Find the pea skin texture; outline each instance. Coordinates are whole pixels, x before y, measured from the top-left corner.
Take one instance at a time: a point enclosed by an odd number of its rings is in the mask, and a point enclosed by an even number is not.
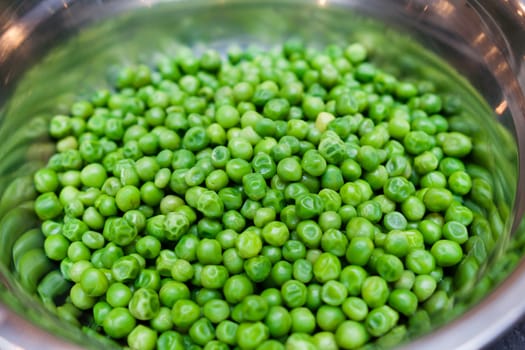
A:
[[[457,119],[462,113],[461,102],[451,102],[448,92],[421,77],[396,77],[369,60],[367,45],[359,43],[315,49],[291,38],[279,49],[266,51],[254,46],[232,47],[222,54],[210,48],[199,54],[182,47],[173,55],[157,54],[151,65],[139,64],[122,67],[115,75],[114,88],[97,90],[91,98],[75,101],[69,112],[50,118],[49,136],[56,141],[56,153],[31,178],[35,192],[34,209],[42,228],[22,235],[32,249],[22,255],[13,253],[13,265],[58,316],[129,349],[360,349],[402,341],[434,313],[446,313],[454,300],[452,284],[459,284],[474,272],[486,254],[499,218],[487,222],[486,218],[495,215],[491,173],[471,161],[471,152],[481,149]],[[21,274],[36,257],[53,263]]]

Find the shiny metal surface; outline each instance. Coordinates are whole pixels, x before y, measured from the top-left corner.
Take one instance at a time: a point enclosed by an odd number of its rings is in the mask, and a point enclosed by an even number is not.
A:
[[[79,93],[87,93],[96,87],[106,85],[114,67],[130,61],[150,59],[149,51],[173,51],[184,43],[198,50],[207,44],[223,50],[230,43],[244,44],[253,42],[269,47],[292,35],[300,35],[313,44],[340,42],[353,38],[381,47],[377,59],[403,66],[406,74],[423,73],[451,86],[470,100],[475,128],[486,141],[487,153],[482,154],[498,179],[499,191],[496,202],[503,216],[510,215],[504,229],[514,234],[501,237],[487,269],[522,257],[522,246],[518,244],[525,230],[521,227],[525,208],[525,97],[525,4],[517,0],[491,1],[400,0],[396,1],[323,0],[311,1],[185,0],[161,1],[147,0],[119,1],[45,0],[41,1],[23,1],[0,9],[0,160],[8,159],[13,150],[28,148],[31,143],[22,143],[13,136],[22,125],[60,110]],[[466,311],[432,332],[403,345],[403,349],[479,349],[500,334],[525,313],[525,262],[522,258],[507,278],[504,273],[493,278],[494,290],[471,308],[469,298],[474,300],[473,294],[467,293],[457,301],[465,304]],[[0,349],[78,349],[82,347],[101,348],[101,344],[91,341],[73,327],[62,323],[22,291],[7,267],[0,266],[0,341]],[[442,58],[466,79],[453,77],[454,71],[444,69],[434,57],[421,51],[418,44]],[[12,168],[0,168],[0,178],[17,167],[17,158]],[[37,132],[27,140],[46,143]],[[476,89],[486,102],[470,89],[467,81]]]

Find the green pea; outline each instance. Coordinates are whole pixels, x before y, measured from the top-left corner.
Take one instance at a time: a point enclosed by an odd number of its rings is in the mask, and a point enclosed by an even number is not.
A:
[[[54,192],[48,192],[38,196],[35,202],[35,211],[38,216],[41,220],[46,220],[54,218],[62,213],[63,207],[58,198]]]
[[[391,329],[395,326],[399,318],[398,312],[393,309],[387,305],[383,305],[374,309],[370,311],[366,318],[365,323],[366,328],[369,333],[374,336],[380,336],[385,334]]]
[[[445,267],[452,266],[458,264],[461,260],[463,256],[463,252],[461,246],[455,241],[442,239],[437,241],[432,245],[431,252],[432,256],[436,259],[436,265]]]
[[[108,313],[104,319],[103,324],[103,328],[105,333],[111,337],[117,339],[123,338],[127,336],[131,333],[136,324],[136,320],[135,319],[127,308],[120,307],[116,307]]]
[[[321,214],[324,208],[323,202],[319,195],[309,193],[301,195],[297,198],[295,203],[296,211],[297,216],[302,219],[308,219],[312,218]]]
[[[255,349],[261,344],[269,337],[269,333],[268,326],[261,322],[256,322],[254,323],[241,323],[238,327],[236,334],[237,343],[241,348],[246,349]]]
[[[443,151],[446,156],[453,157],[461,158],[467,155],[471,152],[472,148],[472,143],[471,139],[467,136],[461,133],[457,132],[450,132],[445,134],[442,140],[441,144]]]
[[[348,320],[341,323],[337,329],[335,335],[336,342],[339,347],[343,349],[354,349],[358,348],[363,345],[369,340],[370,336],[367,330],[363,324],[352,320]]]
[[[374,248],[372,240],[366,237],[362,237],[358,236],[351,239],[345,254],[346,259],[349,263],[354,265],[363,266],[367,264],[370,257]]]
[[[306,256],[306,249],[304,245],[300,241],[296,240],[289,240],[283,245],[282,250],[282,257],[288,261],[293,262]]]
[[[397,256],[389,254],[383,254],[378,258],[377,267],[376,267],[378,274],[388,282],[394,282],[400,279],[403,273],[404,269],[403,263]],[[408,264],[408,258],[407,256],[407,266]]]
[[[435,279],[428,275],[420,275],[416,276],[412,290],[416,296],[419,302],[426,300],[433,294],[436,289],[437,283]]]
[[[328,281],[337,279],[341,272],[341,263],[339,259],[334,255],[330,253],[322,253],[318,258],[314,264],[313,268],[313,272],[315,277],[319,282],[323,283]]]
[[[247,277],[243,275],[237,275],[229,277],[229,278],[224,285],[223,290],[224,296],[227,301],[232,304],[234,303],[238,303],[244,299],[247,296],[253,293],[253,285],[251,281]]]
[[[173,306],[172,311],[172,316],[173,322],[177,327],[186,328],[190,327],[199,319],[200,313],[200,307],[194,302],[190,300],[182,299],[176,301]]]
[[[271,272],[272,263],[268,257],[264,256],[259,256],[248,259],[244,264],[244,269],[247,275],[252,281],[257,283],[265,281],[269,276]]]
[[[420,249],[417,249],[410,251],[406,257],[405,263],[408,268],[415,273],[420,275],[427,274],[433,271],[436,266],[436,261],[433,255],[426,250]]]
[[[269,330],[269,334],[273,337],[279,337],[287,335],[290,330],[292,326],[292,318],[288,310],[281,306],[273,306],[269,309],[264,321],[267,325]]]
[[[341,306],[344,313],[349,319],[356,321],[361,321],[365,319],[368,313],[368,306],[364,300],[355,296],[351,296],[346,299]]]
[[[371,308],[376,308],[381,306],[385,304],[387,300],[390,293],[387,283],[384,279],[378,276],[369,276],[363,281],[362,290],[362,295],[363,299],[367,304]]]
[[[423,201],[428,210],[435,212],[445,211],[451,204],[453,200],[453,196],[449,190],[441,188],[429,188],[424,195]]]
[[[366,237],[372,239],[374,235],[375,231],[374,225],[370,221],[365,218],[360,217],[356,216],[351,218],[347,224],[346,233],[347,237],[351,239],[355,237]]]
[[[152,350],[156,348],[157,340],[158,336],[156,331],[143,325],[137,325],[129,334],[127,338],[128,345],[133,348],[138,348],[146,350]]]
[[[305,304],[307,299],[307,287],[301,282],[294,280],[289,280],[281,286],[281,293],[283,298],[283,302],[289,307],[294,308],[299,307]]]

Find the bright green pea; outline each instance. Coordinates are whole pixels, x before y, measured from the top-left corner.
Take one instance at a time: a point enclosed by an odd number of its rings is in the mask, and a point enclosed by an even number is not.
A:
[[[414,293],[409,290],[403,289],[394,289],[391,293],[389,297],[388,304],[393,308],[399,312],[406,316],[410,316],[415,313],[418,306],[418,298]]]
[[[127,338],[127,341],[131,348],[134,348],[148,350],[152,350],[156,348],[156,345],[158,336],[156,331],[152,329],[142,325],[137,325],[130,333]]]
[[[79,283],[83,290],[87,295],[91,297],[95,297],[103,295],[108,290],[109,282],[106,276],[101,270],[93,268],[88,268],[82,273],[81,278]]]
[[[221,265],[205,265],[202,269],[200,279],[201,277],[201,283],[203,287],[211,289],[217,289],[222,288],[228,279],[229,275],[227,268]]]
[[[368,306],[364,300],[354,296],[346,298],[342,305],[342,310],[347,317],[352,320],[357,321],[361,321],[365,319],[368,313]]]
[[[416,276],[413,287],[412,286],[412,291],[416,296],[419,302],[427,300],[434,292],[436,290],[437,284],[436,280],[432,277],[428,275],[420,275]]]
[[[362,290],[362,298],[367,304],[370,308],[376,308],[385,304],[388,298],[390,292],[386,281],[382,278],[378,276],[369,276],[363,281]]]
[[[459,195],[465,195],[469,193],[472,187],[472,180],[470,176],[467,172],[463,171],[456,171],[451,174],[448,179],[448,185],[451,191]]]
[[[240,120],[240,116],[238,111],[232,106],[226,105],[219,107],[215,115],[215,119],[219,125],[226,129],[232,128],[238,124]]]
[[[397,324],[399,317],[399,313],[387,305],[383,305],[370,311],[366,318],[365,323],[366,328],[369,333],[374,336],[380,336],[385,334]]]
[[[288,307],[293,308],[299,307],[305,304],[307,299],[307,287],[301,282],[294,280],[287,280],[281,287],[281,292],[283,299],[283,301]]]
[[[243,275],[234,275],[229,278],[224,285],[223,290],[224,296],[226,300],[231,304],[238,303],[244,299],[247,296],[253,293],[253,285],[251,281],[247,277]]]
[[[472,149],[472,141],[468,136],[458,132],[450,132],[444,134],[441,144],[443,151],[446,156],[460,158],[464,157],[470,153]]]
[[[320,196],[316,194],[311,193],[307,193],[302,195],[297,198],[295,202],[296,214],[299,218],[304,219],[308,219],[312,218],[321,214],[324,208],[323,202]]]
[[[435,259],[438,266],[446,267],[455,265],[459,263],[463,257],[463,252],[461,246],[456,241],[448,240],[437,240],[432,246],[430,251],[432,255]]]
[[[348,320],[341,323],[337,329],[335,335],[336,342],[339,347],[343,349],[354,349],[358,348],[367,343],[370,337],[370,336],[363,324],[352,320]]]
[[[425,205],[429,211],[436,212],[445,211],[451,204],[453,200],[452,193],[448,190],[443,188],[429,188],[425,193],[423,197],[423,201]]]
[[[69,240],[62,235],[58,234],[47,236],[44,242],[44,250],[46,254],[49,258],[53,260],[60,261],[66,258],[70,242]]]
[[[116,307],[108,313],[104,319],[103,324],[103,328],[105,333],[111,337],[117,339],[123,338],[127,336],[131,333],[136,324],[136,320],[135,319],[127,308],[120,307]]]
[[[134,292],[129,304],[129,309],[131,313],[136,319],[141,320],[150,320],[155,317],[158,313],[160,309],[160,303],[159,298],[157,292],[151,289],[145,288],[140,288]]]
[[[181,299],[176,301],[173,306],[172,311],[172,315],[173,323],[178,327],[187,328],[194,324],[198,319],[200,315],[200,307],[194,302],[190,300]]]
[[[126,285],[122,283],[118,282],[116,283],[112,283],[108,288],[106,294],[106,299],[109,305],[110,305],[114,308],[123,307],[127,307],[129,302],[131,299],[133,294],[130,288]]]
[[[63,209],[63,205],[62,205],[54,192],[48,192],[38,196],[35,202],[35,211],[38,216],[41,220],[46,220],[51,219],[57,216],[61,213]]]
[[[455,221],[460,223],[463,225],[468,226],[473,222],[474,216],[473,212],[467,207],[459,204],[455,204],[450,206],[445,213],[445,219],[448,223],[448,221]]]
[[[338,257],[330,253],[322,253],[318,258],[314,264],[313,268],[313,272],[316,280],[322,283],[332,280],[334,280],[338,278],[341,272],[341,263]]]
[[[374,248],[374,245],[371,239],[367,237],[358,236],[351,239],[345,254],[346,259],[349,263],[354,265],[363,266],[367,264],[370,257]]]

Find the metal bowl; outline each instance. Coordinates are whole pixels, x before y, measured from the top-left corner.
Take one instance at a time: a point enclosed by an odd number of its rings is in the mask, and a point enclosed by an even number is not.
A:
[[[374,50],[374,58],[379,64],[406,76],[414,74],[432,79],[441,87],[464,98],[467,113],[462,126],[480,142],[474,157],[492,171],[495,190],[494,205],[488,218],[495,243],[484,262],[476,265],[469,281],[458,288],[453,308],[435,319],[435,329],[424,334],[414,333],[410,341],[402,345],[404,349],[479,349],[494,339],[517,320],[525,312],[525,261],[522,257],[525,239],[523,223],[524,202],[525,118],[525,44],[525,5],[518,0],[490,1],[401,0],[397,1],[311,0],[259,1],[237,0],[129,0],[43,0],[39,1],[20,1],[15,4],[0,3],[0,199],[0,219],[14,207],[26,208],[32,192],[29,183],[31,172],[44,163],[52,148],[46,137],[46,123],[52,114],[62,111],[77,95],[87,94],[96,88],[108,85],[116,66],[131,62],[151,60],[153,52],[173,52],[185,44],[197,51],[210,46],[222,51],[230,45],[272,47],[291,36],[301,37],[312,46],[358,40]],[[66,322],[61,321],[21,285],[11,260],[10,234],[0,228],[0,305],[0,349],[52,349],[111,348]],[[17,185],[11,183],[18,177],[25,177]]]

